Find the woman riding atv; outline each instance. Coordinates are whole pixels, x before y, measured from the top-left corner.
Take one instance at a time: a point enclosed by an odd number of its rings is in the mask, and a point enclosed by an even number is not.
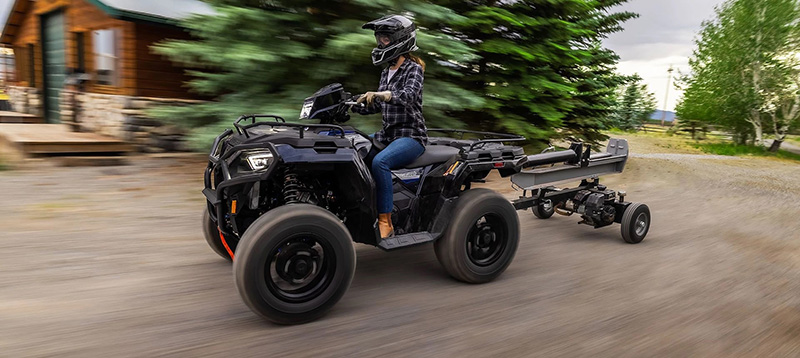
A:
[[[415,25],[407,18],[399,15],[389,15],[365,24],[361,28],[374,30],[377,46],[372,52],[373,65],[379,66],[388,65],[382,72],[378,91],[365,93],[358,98],[357,103],[366,103],[365,107],[354,107],[353,111],[362,114],[381,113],[383,118],[382,129],[374,134],[374,138],[387,146],[374,157],[371,168],[376,185],[380,232],[382,238],[392,236],[394,232],[392,223],[393,191],[391,170],[400,168],[411,163],[423,154],[427,140],[427,131],[422,113],[422,98],[425,62],[410,53],[417,50]]]

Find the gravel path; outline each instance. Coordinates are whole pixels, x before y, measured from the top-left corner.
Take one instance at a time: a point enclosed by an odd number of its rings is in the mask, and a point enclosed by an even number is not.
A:
[[[666,149],[633,137],[630,147],[648,155],[633,155],[624,174],[603,179],[611,188],[628,191],[628,199],[649,204],[655,219],[648,239],[640,245],[623,244],[618,225],[597,230],[577,224],[574,216],[537,220],[530,212],[519,212],[523,236],[515,261],[497,281],[483,285],[465,285],[450,279],[438,265],[430,245],[389,253],[359,244],[357,273],[349,291],[328,316],[305,326],[280,327],[264,322],[247,310],[235,291],[229,266],[206,247],[199,222],[204,200],[199,192],[204,164],[201,159],[138,158],[128,167],[94,168],[50,168],[0,173],[3,202],[0,212],[0,357],[190,357],[377,356],[542,357],[688,357],[693,356],[800,357],[800,220],[800,166],[793,162],[756,158],[716,158],[658,153],[694,154],[687,150]],[[515,198],[508,181],[492,176],[486,185]]]
[[[674,161],[699,160],[740,160],[744,158],[736,157],[717,155],[695,154],[660,153],[652,153],[644,154],[632,153],[629,157],[635,158],[658,159],[662,159]]]

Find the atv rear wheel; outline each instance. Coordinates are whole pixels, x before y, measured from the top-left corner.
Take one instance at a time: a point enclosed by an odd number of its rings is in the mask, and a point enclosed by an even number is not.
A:
[[[221,240],[219,231],[216,224],[212,221],[209,213],[207,207],[204,211],[202,220],[203,226],[203,233],[206,241],[213,251],[226,260],[230,262],[232,260]]]
[[[253,311],[268,320],[280,324],[299,324],[314,320],[324,315],[344,294],[351,282],[355,271],[356,255],[350,234],[338,218],[326,210],[316,206],[304,204],[290,204],[272,210],[261,216],[247,229],[237,247],[234,263],[234,276],[235,284],[245,304]]]
[[[509,201],[494,191],[486,189],[473,189],[465,192],[459,197],[453,212],[452,218],[444,235],[434,245],[436,255],[440,263],[449,274],[458,280],[469,283],[484,283],[492,280],[501,274],[506,269],[513,259],[517,249],[519,238],[519,221],[516,211]]]

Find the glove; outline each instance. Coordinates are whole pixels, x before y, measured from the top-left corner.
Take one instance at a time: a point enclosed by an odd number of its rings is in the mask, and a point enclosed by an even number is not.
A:
[[[361,96],[357,101],[357,103],[361,103],[366,102],[367,105],[372,105],[376,99],[377,100],[383,102],[387,102],[391,100],[393,94],[389,91],[385,91],[381,92],[368,92]]]

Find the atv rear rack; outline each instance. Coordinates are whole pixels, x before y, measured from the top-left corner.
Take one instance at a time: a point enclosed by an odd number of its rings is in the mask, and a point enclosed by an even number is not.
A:
[[[480,131],[456,129],[441,129],[436,128],[432,129],[427,129],[428,132],[452,133],[461,134],[459,139],[464,139],[464,134],[477,134],[485,137],[474,142],[473,142],[467,150],[470,151],[484,146],[490,143],[519,142],[526,141],[525,137],[517,135],[500,133]],[[494,137],[496,138],[484,138],[488,136]]]

